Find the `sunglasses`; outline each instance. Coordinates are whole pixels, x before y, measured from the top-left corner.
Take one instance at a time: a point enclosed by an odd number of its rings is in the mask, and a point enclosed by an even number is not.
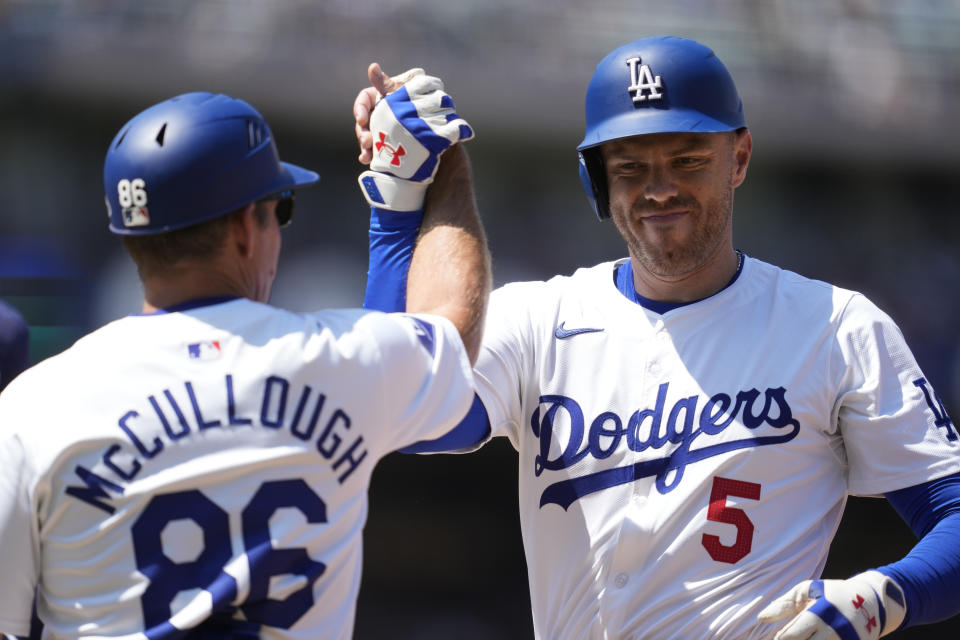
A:
[[[286,227],[291,223],[294,211],[295,195],[294,191],[289,189],[261,198],[255,202],[262,203],[276,200],[277,204],[275,211],[279,227]]]

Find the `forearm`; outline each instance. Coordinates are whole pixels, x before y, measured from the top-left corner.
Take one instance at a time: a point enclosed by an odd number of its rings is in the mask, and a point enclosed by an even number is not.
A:
[[[449,318],[459,331],[472,362],[476,360],[482,335],[486,303],[491,285],[490,260],[485,237],[478,215],[472,187],[469,161],[462,145],[455,145],[445,153],[434,181],[427,193],[425,212],[416,246],[412,257],[407,280],[407,311],[437,314]]]
[[[960,545],[956,544],[960,536],[960,477],[955,475],[886,495],[887,499],[920,539],[903,559],[879,568],[881,572],[893,578],[903,589],[907,604],[903,627],[927,624],[948,618],[960,613],[960,600],[955,595],[960,592]]]
[[[960,613],[960,601],[956,594],[960,593],[960,546],[956,543],[960,536],[960,513],[943,520],[914,547],[906,557],[899,561],[879,568],[881,572],[891,577],[903,588],[907,603],[907,615],[903,627],[928,624],[952,617]]]

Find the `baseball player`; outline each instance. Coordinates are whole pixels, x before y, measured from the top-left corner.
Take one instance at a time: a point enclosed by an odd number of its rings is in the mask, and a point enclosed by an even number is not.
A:
[[[361,571],[361,536],[367,513],[367,490],[376,461],[398,447],[443,434],[463,418],[474,396],[472,366],[479,343],[489,283],[487,249],[475,210],[461,199],[469,165],[458,143],[473,136],[438,81],[407,97],[418,127],[405,138],[410,165],[429,166],[417,178],[428,199],[422,232],[410,268],[406,315],[342,309],[296,314],[267,305],[276,270],[283,227],[292,219],[295,191],[318,181],[317,173],[280,161],[271,130],[259,112],[241,99],[207,93],[187,93],[150,107],[124,125],[106,151],[104,179],[110,224],[136,263],[145,293],[143,312],[110,323],[21,375],[0,397],[0,632],[27,635],[34,588],[46,638],[351,638]],[[391,136],[405,135],[409,120],[395,122]]]
[[[27,325],[23,317],[15,308],[0,300],[0,392],[4,389],[10,381],[27,368],[29,359],[29,333]]]
[[[598,217],[612,220],[626,244],[627,257],[540,282],[511,283],[493,292],[477,368],[478,400],[465,421],[441,442],[419,442],[410,452],[476,447],[492,436],[506,436],[519,453],[520,513],[537,639],[873,639],[960,613],[960,437],[929,379],[923,375],[895,323],[864,296],[783,270],[735,250],[732,238],[733,193],[745,178],[753,144],[736,87],[728,71],[710,49],[692,40],[654,36],[619,47],[600,62],[586,92],[586,132],[579,149],[581,181]],[[843,579],[819,579],[847,499],[847,495],[885,496],[920,539],[906,557]],[[369,301],[383,309],[400,302],[383,293],[401,279],[382,247],[371,246]],[[363,160],[381,125],[367,91],[354,104]]]

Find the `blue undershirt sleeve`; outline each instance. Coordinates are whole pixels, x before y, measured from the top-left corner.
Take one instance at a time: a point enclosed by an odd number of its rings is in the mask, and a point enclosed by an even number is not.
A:
[[[406,282],[411,259],[423,214],[423,209],[412,212],[399,212],[371,207],[371,216],[369,234],[369,258],[367,282],[363,308],[387,312],[403,312],[406,306]]]
[[[903,559],[877,569],[894,580],[903,588],[906,601],[906,616],[901,628],[932,623],[949,618],[960,613],[960,571],[960,497],[960,473],[885,494],[886,498],[920,540]]]

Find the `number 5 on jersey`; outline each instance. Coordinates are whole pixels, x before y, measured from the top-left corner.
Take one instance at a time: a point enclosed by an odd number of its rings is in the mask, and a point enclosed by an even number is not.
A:
[[[719,477],[714,477],[707,517],[710,521],[730,524],[736,526],[736,539],[732,545],[725,545],[721,543],[719,536],[711,534],[702,534],[702,544],[709,554],[716,561],[734,564],[751,552],[754,530],[753,523],[742,509],[727,506],[727,498],[731,496],[755,500],[759,500],[761,493],[761,484]]]

